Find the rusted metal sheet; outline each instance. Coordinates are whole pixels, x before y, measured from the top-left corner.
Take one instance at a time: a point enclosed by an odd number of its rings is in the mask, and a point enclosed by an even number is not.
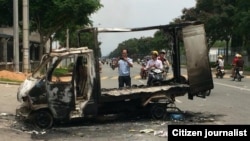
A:
[[[213,89],[213,82],[211,70],[209,62],[208,54],[208,50],[206,42],[205,31],[204,26],[205,25],[202,24],[198,25],[191,25],[183,28],[183,37],[186,54],[187,62],[187,69],[190,88],[190,92],[192,93],[196,93],[202,91]]]

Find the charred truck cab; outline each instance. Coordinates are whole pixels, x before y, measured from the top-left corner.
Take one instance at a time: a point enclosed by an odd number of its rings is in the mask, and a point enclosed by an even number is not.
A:
[[[101,115],[124,113],[138,113],[150,115],[155,119],[164,118],[167,113],[167,109],[175,103],[175,97],[187,95],[190,100],[195,96],[205,97],[207,92],[214,88],[213,83],[211,70],[209,64],[208,52],[206,44],[205,33],[203,24],[195,22],[186,23],[170,25],[157,26],[138,28],[89,28],[83,29],[78,32],[79,38],[79,47],[74,47],[67,49],[58,49],[44,55],[39,65],[34,71],[20,86],[17,93],[17,99],[22,103],[16,110],[17,116],[32,120],[37,127],[46,129],[52,127],[55,120],[62,121],[69,120],[76,117],[84,118],[85,117],[93,117]],[[97,38],[99,33],[122,32],[137,32],[146,30],[161,30],[172,35],[173,49],[172,57],[173,61],[173,78],[169,80],[163,81],[161,85],[157,86],[134,86],[130,88],[125,88],[121,89],[115,88],[102,88],[99,70],[99,54],[100,50]],[[181,31],[186,52],[187,68],[187,78],[182,76],[180,66],[180,53],[178,36]],[[87,32],[92,34],[93,40],[93,47],[81,46],[81,35]]]

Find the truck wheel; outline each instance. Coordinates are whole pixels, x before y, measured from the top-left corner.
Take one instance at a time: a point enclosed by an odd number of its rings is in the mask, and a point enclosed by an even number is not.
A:
[[[154,104],[151,108],[150,112],[152,117],[152,118],[157,119],[164,119],[166,115],[166,106],[164,105],[158,104]]]
[[[211,90],[208,90],[204,92],[206,96],[209,96],[211,92]]]
[[[44,129],[50,129],[52,127],[54,120],[50,112],[46,110],[37,110],[39,111],[34,111],[36,112],[32,113],[32,121],[37,128]]]
[[[158,80],[154,80],[151,82],[151,86],[161,86],[162,84],[162,82]]]

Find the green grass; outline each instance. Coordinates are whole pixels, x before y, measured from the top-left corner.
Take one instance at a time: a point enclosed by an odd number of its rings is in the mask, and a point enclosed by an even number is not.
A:
[[[23,81],[12,80],[4,78],[0,78],[0,81],[11,82],[13,82],[22,83]]]
[[[68,69],[66,68],[56,68],[54,72],[53,71],[53,75],[57,76],[61,76],[66,74],[69,73]]]

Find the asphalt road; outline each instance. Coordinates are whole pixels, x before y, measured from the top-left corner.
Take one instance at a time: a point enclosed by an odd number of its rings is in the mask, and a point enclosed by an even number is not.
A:
[[[142,140],[147,141],[166,141],[167,137],[166,133],[170,124],[209,124],[216,125],[239,124],[244,124],[242,125],[250,124],[250,112],[249,108],[250,104],[250,81],[249,76],[245,77],[241,82],[231,81],[230,77],[227,75],[222,79],[218,79],[214,77],[214,89],[212,89],[211,94],[205,98],[194,97],[194,100],[188,100],[187,95],[176,98],[176,106],[183,111],[184,120],[172,120],[168,118],[164,120],[154,120],[142,117],[134,117],[130,118],[126,117],[105,117],[95,120],[86,120],[88,121],[75,120],[67,124],[59,125],[49,130],[38,130],[31,127],[29,123],[22,122],[15,119],[15,109],[19,104],[16,99],[16,92],[18,88],[18,85],[0,84],[1,99],[0,114],[0,127],[1,141],[14,141],[18,140],[25,141],[36,141],[40,140],[53,141],[77,141],[82,140],[93,141],[108,141],[112,140],[129,141],[127,140],[140,141]],[[117,70],[113,70],[108,66],[104,66],[103,71],[101,74],[101,85],[104,87],[118,87],[117,78]],[[140,66],[135,64],[134,68],[132,68],[132,84],[146,84],[146,80],[141,80],[139,76]],[[183,67],[182,71],[184,76],[187,73]],[[170,71],[169,77],[171,77],[171,73]]]

